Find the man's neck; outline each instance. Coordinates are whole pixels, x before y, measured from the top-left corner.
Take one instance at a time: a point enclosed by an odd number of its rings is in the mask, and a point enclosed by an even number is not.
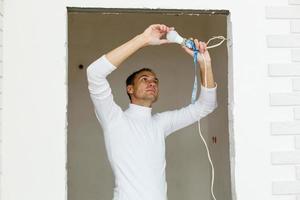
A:
[[[152,108],[152,102],[146,101],[142,101],[132,100],[131,103],[134,104],[146,107],[148,107]]]

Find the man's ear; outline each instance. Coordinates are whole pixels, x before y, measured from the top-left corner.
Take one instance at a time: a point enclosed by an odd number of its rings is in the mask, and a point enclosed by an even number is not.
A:
[[[134,85],[128,85],[127,87],[127,91],[129,94],[133,94],[134,89],[133,86]]]

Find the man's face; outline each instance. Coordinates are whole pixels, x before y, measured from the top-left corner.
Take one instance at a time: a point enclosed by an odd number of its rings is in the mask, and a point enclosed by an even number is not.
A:
[[[159,91],[158,84],[159,82],[155,74],[151,72],[147,71],[141,71],[143,72],[138,73],[135,78],[134,81],[134,85],[129,85],[127,88],[128,91],[131,95],[132,93],[132,100],[149,100],[153,103],[157,100],[159,95]]]

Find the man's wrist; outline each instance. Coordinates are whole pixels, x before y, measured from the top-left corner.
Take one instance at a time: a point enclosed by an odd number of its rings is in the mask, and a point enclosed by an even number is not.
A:
[[[143,34],[140,34],[135,37],[135,38],[138,42],[139,43],[141,48],[147,46],[148,46],[148,42],[146,38],[145,38]]]
[[[203,68],[204,69],[206,65],[206,68],[211,68],[212,66],[210,61],[206,61],[206,63],[202,62],[199,62],[200,66],[200,68]]]

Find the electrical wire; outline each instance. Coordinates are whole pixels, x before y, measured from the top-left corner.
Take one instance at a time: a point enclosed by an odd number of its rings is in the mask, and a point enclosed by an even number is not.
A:
[[[214,194],[213,187],[214,189],[214,175],[215,177],[214,170],[214,166],[211,157],[209,149],[205,140],[203,136],[201,131],[200,120],[198,120],[198,128],[199,134],[205,146],[207,153],[207,154],[211,167],[212,174],[211,179],[211,194],[214,200],[216,200],[216,198]],[[215,36],[208,40],[208,42],[206,44],[206,49],[208,49],[216,47],[222,44],[226,39],[225,37],[221,36]],[[204,61],[204,65],[205,79],[205,87],[207,87],[207,78],[206,67],[207,69],[206,62],[205,58],[203,54],[204,53],[199,52],[202,57]],[[221,39],[223,40],[219,43],[214,45],[208,46],[209,42],[215,39]]]

